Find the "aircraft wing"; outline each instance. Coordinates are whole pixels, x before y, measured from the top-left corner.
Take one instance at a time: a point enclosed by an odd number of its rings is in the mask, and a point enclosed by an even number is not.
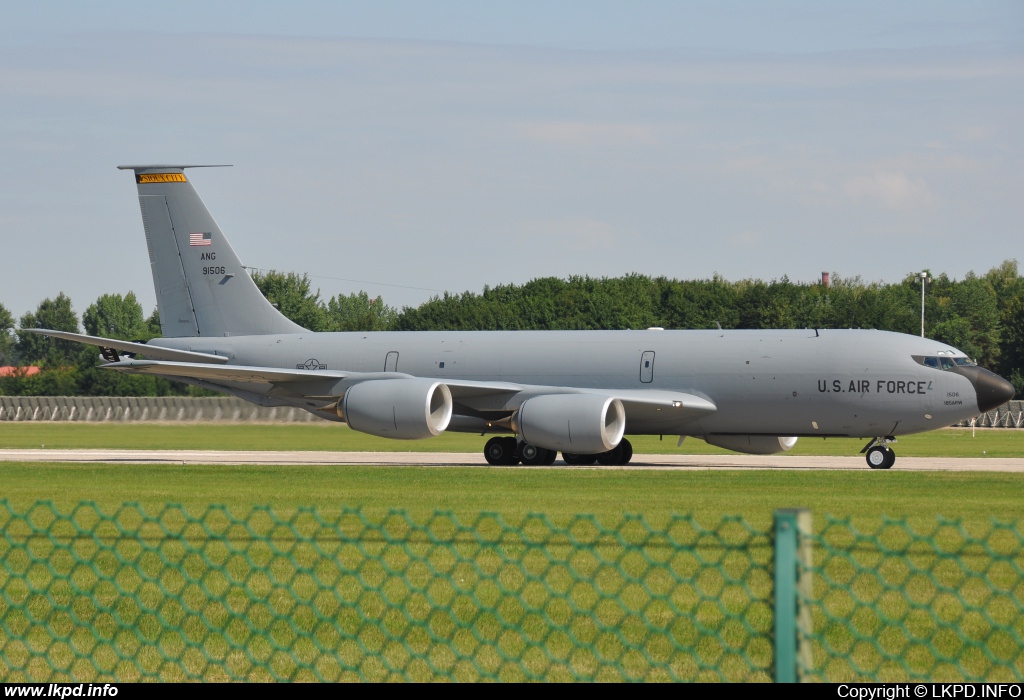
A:
[[[707,398],[689,393],[656,389],[614,390],[594,389],[578,391],[611,396],[620,400],[626,413],[627,421],[640,421],[648,425],[660,422],[676,425],[680,420],[693,419],[716,412],[718,407]]]
[[[103,352],[104,357],[109,360],[114,360],[122,352],[136,354],[142,354],[149,358],[160,360],[178,361],[188,363],[203,363],[220,364],[228,362],[227,357],[205,353],[181,350],[140,343],[67,332],[36,328],[23,331],[100,347],[104,351],[108,349],[119,352],[108,353]]]
[[[105,369],[112,369],[128,373],[156,375],[172,379],[179,378],[195,379],[213,383],[232,382],[275,385],[283,393],[290,393],[297,397],[323,394],[325,384],[332,384],[339,394],[349,386],[362,381],[383,379],[394,380],[413,377],[409,374],[397,372],[354,372],[338,370],[316,370],[166,361],[125,359],[121,361],[104,365]],[[524,386],[511,383],[436,379],[450,386],[453,395],[462,398],[498,395],[512,395],[522,390]],[[312,384],[318,385],[314,390]]]
[[[275,384],[321,382],[327,380],[337,381],[348,379],[358,379],[403,378],[411,375],[392,372],[361,373],[332,370],[314,370],[185,362],[127,359],[104,365],[105,369],[112,369],[127,373],[157,375],[173,379],[178,378],[197,379],[210,382],[239,382],[261,384]]]
[[[702,413],[716,412],[717,408],[715,404],[706,398],[696,395],[682,392],[652,389],[630,390],[612,390],[594,389],[586,392],[610,395],[619,399],[628,410],[631,406],[682,409]]]
[[[446,384],[455,400],[481,411],[512,411],[531,397],[552,394],[592,394],[612,397],[621,401],[628,417],[647,422],[654,420],[677,421],[682,418],[692,418],[715,412],[717,408],[715,404],[706,398],[691,393],[653,389],[642,389],[580,388],[572,387],[518,384],[502,382],[484,382],[438,379]]]
[[[461,380],[437,379],[447,385],[454,400],[479,411],[513,411],[531,397],[552,394],[592,394],[612,397],[621,401],[628,420],[650,424],[660,422],[677,424],[681,420],[695,418],[715,412],[718,407],[707,398],[690,393],[655,389],[627,389],[583,388],[519,384],[504,382],[485,382]]]
[[[682,418],[693,418],[717,411],[715,404],[706,398],[689,393],[654,389],[596,389],[527,385],[509,382],[432,378],[447,385],[454,400],[479,410],[511,412],[532,396],[551,394],[596,394],[616,398],[622,402],[628,418],[635,420],[676,422]],[[384,379],[397,380],[413,376],[397,372],[353,372],[334,370],[314,370],[213,364],[205,363],[126,359],[119,362],[107,364],[106,368],[128,373],[157,375],[172,379],[185,378],[214,383],[236,382],[252,384],[274,385],[277,394],[288,394],[298,397],[324,396],[330,394],[339,395],[352,385],[363,381]]]

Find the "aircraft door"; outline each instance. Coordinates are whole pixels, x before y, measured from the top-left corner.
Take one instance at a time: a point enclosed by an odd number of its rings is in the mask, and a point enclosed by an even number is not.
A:
[[[384,372],[397,372],[397,365],[399,353],[396,351],[389,351],[386,356]]]
[[[649,383],[653,382],[654,359],[655,355],[654,351],[646,351],[642,353],[640,369],[640,381],[643,383]]]

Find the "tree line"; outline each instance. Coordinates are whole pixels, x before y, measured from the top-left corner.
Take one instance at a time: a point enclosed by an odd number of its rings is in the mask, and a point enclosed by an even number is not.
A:
[[[681,280],[632,274],[616,278],[539,278],[522,285],[486,286],[482,292],[444,293],[417,307],[397,309],[363,292],[323,300],[306,275],[273,271],[252,274],[259,289],[285,316],[311,331],[599,329],[686,328],[870,328],[920,334],[921,284],[915,274],[891,284],[832,276],[830,284],[793,282],[788,279],[728,281],[717,275],[705,280]],[[0,303],[0,364],[22,368],[0,378],[0,395],[145,395],[200,394],[206,392],[155,377],[132,376],[100,370],[97,349],[26,333],[21,329],[41,327],[129,340],[146,340],[161,335],[157,311],[146,318],[133,293],[103,295],[83,312],[80,323],[66,294],[42,301],[36,311],[24,314],[16,325],[10,312]],[[1013,259],[980,275],[970,273],[960,281],[941,274],[928,281],[925,293],[925,335],[963,350],[980,364],[1008,378],[1024,396],[1024,282]],[[24,368],[37,365],[42,370],[30,376]]]

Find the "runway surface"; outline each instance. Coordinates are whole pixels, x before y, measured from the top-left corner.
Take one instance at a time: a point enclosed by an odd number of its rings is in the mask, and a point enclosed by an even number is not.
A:
[[[241,451],[137,450],[96,449],[0,449],[0,461],[95,463],[267,465],[356,465],[441,467],[448,466],[495,469],[652,469],[660,470],[731,469],[779,469],[798,470],[827,469],[868,470],[863,455],[828,457],[781,455],[635,455],[628,466],[570,466],[558,461],[551,466],[533,467],[494,467],[487,464],[481,453],[390,452]],[[951,471],[1024,472],[1024,458],[934,458],[898,456],[894,469],[917,471]]]

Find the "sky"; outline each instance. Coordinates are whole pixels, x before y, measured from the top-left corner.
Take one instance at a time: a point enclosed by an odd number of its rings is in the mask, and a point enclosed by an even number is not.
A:
[[[17,317],[64,291],[79,314],[102,294],[135,292],[147,314],[156,306],[134,183],[119,163],[227,163],[231,168],[190,171],[190,178],[245,265],[307,274],[324,299],[363,290],[395,307],[419,305],[430,297],[550,276],[643,274],[682,279],[818,279],[822,271],[867,282],[896,282],[923,268],[959,279],[1024,255],[1024,2],[813,2],[561,1],[193,2],[0,2],[0,302]]]

